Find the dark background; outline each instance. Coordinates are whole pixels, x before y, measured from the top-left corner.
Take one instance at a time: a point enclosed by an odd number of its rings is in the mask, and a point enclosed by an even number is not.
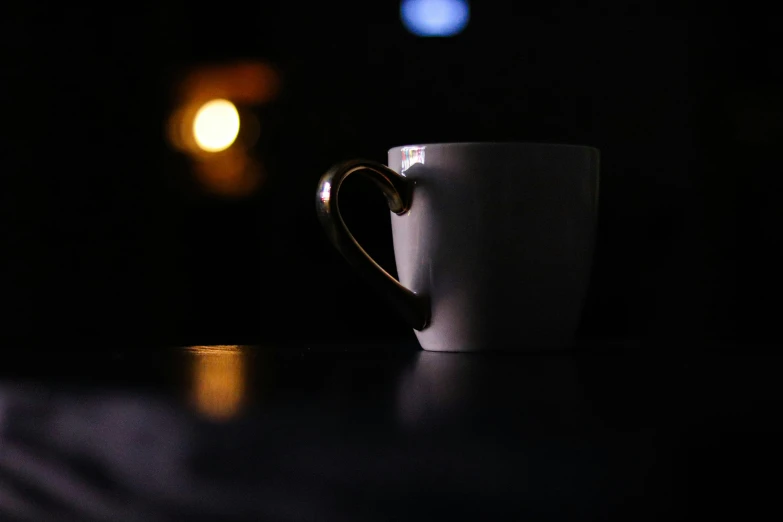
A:
[[[385,162],[388,147],[415,142],[514,140],[586,144],[602,149],[602,173],[598,252],[581,334],[582,338],[735,340],[767,342],[778,338],[781,174],[775,158],[783,132],[783,94],[775,17],[742,22],[735,18],[701,17],[692,20],[655,14],[654,6],[612,14],[559,7],[530,16],[519,2],[472,2],[471,22],[461,35],[444,39],[416,38],[400,24],[397,2],[281,2],[196,4],[168,1],[150,7],[133,4],[51,7],[18,4],[0,19],[4,129],[0,220],[0,334],[6,343],[156,344],[259,343],[295,339],[319,344],[412,341],[413,335],[392,310],[361,281],[326,240],[314,214],[314,193],[318,177],[333,163],[358,156]],[[282,85],[276,99],[254,108],[261,130],[253,152],[264,165],[265,181],[247,198],[222,198],[196,187],[186,158],[167,143],[164,123],[175,107],[172,93],[185,70],[240,59],[261,59],[277,69]],[[388,213],[381,195],[358,179],[345,188],[344,213],[355,234],[383,266],[394,267]]]

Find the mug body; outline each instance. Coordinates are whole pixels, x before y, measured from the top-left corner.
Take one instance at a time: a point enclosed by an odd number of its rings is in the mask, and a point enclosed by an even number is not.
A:
[[[394,250],[400,284],[429,299],[431,314],[428,326],[416,334],[423,349],[433,351],[533,350],[545,347],[570,345],[579,323],[587,288],[595,239],[598,196],[599,153],[594,147],[531,143],[443,143],[397,147],[389,150],[388,166],[414,183],[410,209],[402,215],[392,214]]]

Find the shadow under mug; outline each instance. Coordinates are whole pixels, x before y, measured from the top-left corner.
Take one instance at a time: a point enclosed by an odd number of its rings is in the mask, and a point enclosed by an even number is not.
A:
[[[388,167],[368,160],[351,160],[332,167],[320,180],[316,196],[317,213],[333,245],[370,284],[380,292],[412,327],[423,349],[433,351],[533,350],[571,345],[578,326],[589,279],[595,239],[598,198],[599,150],[585,146],[530,143],[445,143],[402,146],[388,150]],[[370,258],[347,229],[338,209],[339,189],[345,178],[359,172],[374,182],[386,196],[391,213],[395,258],[399,282]]]

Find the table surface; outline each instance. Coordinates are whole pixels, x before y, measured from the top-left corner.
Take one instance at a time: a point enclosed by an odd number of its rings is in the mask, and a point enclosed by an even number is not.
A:
[[[756,509],[773,519],[779,485],[780,453],[781,357],[754,355],[717,355],[651,347],[606,352],[534,354],[463,354],[423,352],[409,346],[310,347],[212,346],[155,350],[84,353],[60,347],[32,353],[0,368],[0,519],[141,521],[190,520],[573,520],[657,520],[690,519],[703,511],[748,517]]]

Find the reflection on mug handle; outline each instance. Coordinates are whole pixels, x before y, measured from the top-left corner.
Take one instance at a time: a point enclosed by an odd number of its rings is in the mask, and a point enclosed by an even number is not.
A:
[[[430,308],[427,297],[419,295],[404,287],[373,260],[354,238],[343,221],[338,205],[339,190],[343,181],[353,173],[362,173],[375,183],[385,195],[391,211],[399,215],[405,214],[410,208],[414,183],[382,164],[365,160],[351,160],[334,166],[321,177],[316,196],[317,211],[320,221],[333,245],[363,277],[381,293],[414,329],[422,330],[429,324]]]

